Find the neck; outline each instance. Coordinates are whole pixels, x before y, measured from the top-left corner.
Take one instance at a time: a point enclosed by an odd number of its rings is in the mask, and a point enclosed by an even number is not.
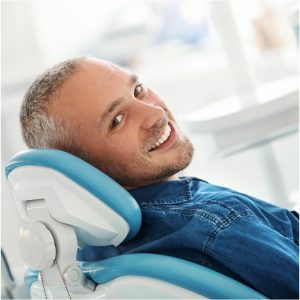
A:
[[[166,178],[167,179],[162,180],[165,181],[178,180],[179,178],[178,174],[175,174],[171,176]]]
[[[156,181],[158,182],[165,181],[178,180],[179,177],[178,174],[174,174],[174,175],[165,178],[160,181]],[[142,185],[140,186],[133,187],[125,186],[123,187],[127,190],[129,190],[134,189],[139,187],[144,186]],[[155,181],[153,182],[152,182],[145,184],[146,185],[156,183]]]

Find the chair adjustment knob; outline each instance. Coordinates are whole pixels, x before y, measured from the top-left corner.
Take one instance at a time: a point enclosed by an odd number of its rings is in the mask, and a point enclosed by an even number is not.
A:
[[[64,272],[64,276],[67,281],[73,284],[78,284],[81,280],[81,273],[82,273],[80,269],[76,266],[71,266]]]
[[[53,236],[46,226],[40,222],[33,222],[35,223],[26,224],[21,227],[20,230],[19,246],[22,258],[27,265],[31,268],[38,270],[43,270],[50,267],[55,259],[56,255],[56,249]]]
[[[79,267],[74,265],[71,265],[66,269],[64,273],[64,277],[68,285],[70,285],[74,287],[77,287],[77,291],[81,293],[84,292],[90,291],[94,291],[96,287],[96,284],[85,276]]]

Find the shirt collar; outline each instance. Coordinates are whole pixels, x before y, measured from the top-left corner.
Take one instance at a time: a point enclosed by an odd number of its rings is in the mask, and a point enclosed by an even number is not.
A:
[[[193,178],[189,177],[181,177],[180,179],[176,180],[167,181],[163,181],[127,191],[135,198],[135,200],[140,204],[170,204],[179,203],[190,200],[192,196],[191,189],[191,182]]]

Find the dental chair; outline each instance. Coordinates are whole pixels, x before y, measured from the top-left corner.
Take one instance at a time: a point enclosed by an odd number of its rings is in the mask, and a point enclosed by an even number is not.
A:
[[[137,203],[129,193],[105,174],[77,157],[63,151],[51,149],[35,149],[22,152],[13,157],[6,168],[6,175],[11,185],[18,212],[24,224],[20,230],[19,246],[23,260],[31,269],[24,280],[31,285],[31,298],[97,299],[119,299],[170,298],[249,299],[266,299],[262,295],[248,287],[226,276],[196,264],[177,258],[153,254],[126,254],[99,261],[88,262],[76,261],[77,248],[85,244],[102,247],[109,245],[118,246],[124,241],[132,239],[139,231],[142,219],[141,211]]]

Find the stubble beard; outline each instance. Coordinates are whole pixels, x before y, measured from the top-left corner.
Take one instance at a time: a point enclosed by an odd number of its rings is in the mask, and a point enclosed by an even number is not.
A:
[[[194,151],[193,146],[187,137],[183,136],[183,140],[177,143],[172,151],[177,152],[172,161],[153,162],[153,163],[142,160],[136,161],[132,161],[129,165],[125,163],[119,163],[115,161],[106,162],[104,165],[99,166],[101,170],[125,188],[135,188],[162,181],[176,174],[186,168],[190,163],[192,159]]]

